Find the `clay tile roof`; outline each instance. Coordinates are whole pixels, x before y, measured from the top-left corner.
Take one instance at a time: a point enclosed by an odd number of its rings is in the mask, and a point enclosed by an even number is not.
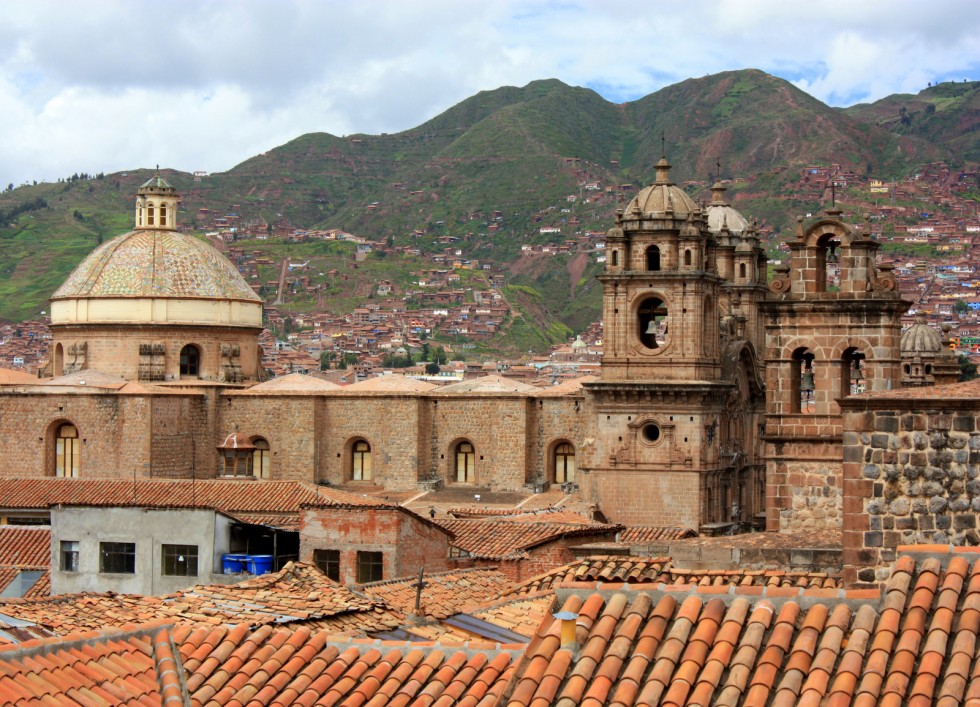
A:
[[[117,506],[171,508],[209,508],[226,512],[267,513],[273,514],[298,513],[301,504],[318,502],[325,495],[333,491],[302,482],[289,481],[233,480],[137,480],[42,478],[0,479],[0,505],[6,508],[29,509],[45,509],[53,505]]]
[[[508,577],[495,569],[476,568],[424,575],[425,585],[421,593],[422,616],[442,619],[483,605],[501,595],[512,583]],[[415,611],[417,576],[353,586],[354,590],[380,601],[407,616]]]
[[[0,703],[9,705],[128,704],[187,704],[187,695],[181,683],[176,654],[168,627],[150,625],[124,631],[112,630],[75,634],[65,638],[46,638],[0,647]]]
[[[559,396],[579,394],[582,392],[583,384],[600,380],[597,376],[588,375],[565,381],[557,385],[547,387],[538,391],[536,395],[539,397],[544,397]]]
[[[22,371],[14,369],[0,368],[0,385],[26,385],[37,384],[39,381],[37,377]]]
[[[455,536],[453,545],[478,558],[500,560],[527,557],[527,551],[537,546],[565,537],[605,536],[616,532],[621,526],[615,525],[547,522],[524,522],[512,520],[483,519],[479,520],[453,519],[441,519],[436,522]]]
[[[50,563],[51,541],[51,532],[48,526],[30,526],[0,525],[0,566],[48,567]]]
[[[282,570],[230,585],[202,585],[164,596],[150,596],[106,594],[72,594],[32,600],[22,599],[0,600],[0,614],[41,625],[58,634],[163,619],[177,623],[231,623],[311,625],[336,631],[356,631],[362,634],[392,628],[399,623],[400,617],[376,600],[356,594],[329,579],[314,567],[300,563],[288,563]]]
[[[402,375],[385,375],[366,379],[342,388],[344,392],[404,392],[409,393],[430,391],[438,387],[437,385]]]
[[[666,542],[688,538],[697,537],[697,532],[689,528],[665,526],[631,526],[624,529],[619,536],[619,542],[626,544],[642,544]]]
[[[294,373],[264,381],[239,393],[240,395],[261,394],[273,392],[285,392],[292,393],[296,392],[315,393],[332,390],[340,390],[341,386],[313,376]]]
[[[438,645],[422,647],[406,642],[337,642],[327,635],[304,628],[292,631],[267,626],[253,633],[243,626],[201,627],[183,626],[173,629],[192,705],[241,705],[250,704],[277,705],[345,704],[356,705],[483,705],[497,700],[509,684],[520,648],[455,648]]]
[[[489,375],[444,386],[439,389],[438,393],[504,393],[537,393],[540,389],[524,383],[497,375]]]
[[[685,705],[959,705],[980,699],[980,676],[974,660],[978,647],[976,627],[980,621],[980,562],[975,555],[953,554],[944,570],[937,558],[900,558],[878,603],[803,589],[793,597],[780,597],[778,607],[767,598],[732,594],[704,596],[694,592],[679,596],[661,591],[622,593],[567,594],[560,609],[577,614],[576,653],[560,649],[559,621],[546,616],[520,662],[508,693],[509,705]]]
[[[581,559],[525,581],[511,590],[507,595],[527,594],[557,587],[570,582],[618,582],[634,584],[647,584],[657,582],[665,569],[669,566],[670,558],[666,557],[655,558],[622,556],[601,556],[597,555]]]

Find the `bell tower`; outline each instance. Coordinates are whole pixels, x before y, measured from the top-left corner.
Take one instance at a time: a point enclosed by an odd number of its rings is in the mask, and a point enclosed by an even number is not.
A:
[[[839,400],[858,393],[898,388],[901,380],[900,319],[911,303],[902,300],[890,266],[875,266],[879,243],[872,238],[869,226],[855,228],[842,222],[840,209],[833,208],[808,225],[800,217],[795,238],[790,239],[790,264],[776,265],[768,299],[760,305],[765,320],[767,413],[764,438],[767,445],[767,528],[794,533],[841,528],[844,505],[855,492],[844,487],[842,475],[843,421]]]
[[[617,212],[615,226],[608,232],[606,270],[599,278],[603,287],[604,351],[599,381],[587,385],[595,410],[595,431],[582,468],[583,492],[599,504],[609,519],[629,523],[699,527],[704,523],[721,522],[750,513],[755,505],[753,485],[740,476],[748,458],[746,440],[755,424],[749,420],[761,410],[762,391],[754,349],[732,313],[732,283],[718,269],[731,269],[703,209],[669,179],[671,166],[663,156],[655,167],[655,182],[638,193],[625,210]],[[732,399],[743,397],[737,415],[733,413]]]

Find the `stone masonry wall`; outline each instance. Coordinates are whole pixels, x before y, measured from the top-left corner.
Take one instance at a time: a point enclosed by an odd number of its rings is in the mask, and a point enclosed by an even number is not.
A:
[[[980,545],[980,530],[977,519],[980,506],[980,400],[948,402],[933,400],[911,404],[901,400],[890,409],[848,411],[845,415],[844,452],[845,515],[844,526],[844,548],[845,582],[860,585],[877,583],[886,580],[898,546],[911,544]]]
[[[250,438],[256,436],[264,438],[269,444],[271,457],[270,477],[277,480],[292,480],[312,482],[316,479],[318,441],[320,437],[316,432],[316,407],[323,404],[316,396],[282,394],[271,396],[232,393],[224,395],[218,406],[219,419],[216,438],[212,444],[216,448],[230,434],[235,432]]]
[[[131,478],[134,474],[144,476],[150,464],[150,399],[140,396],[123,396],[112,394],[12,394],[5,395],[0,412],[0,434],[7,442],[0,457],[0,477],[54,476],[55,432],[59,424],[68,423],[76,425],[80,441],[79,476],[84,477],[120,477]]]
[[[767,511],[775,514],[775,518],[767,518],[769,529],[787,533],[808,532],[825,528],[840,529],[843,510],[840,452],[840,446],[832,442],[825,443],[811,442],[798,445],[789,441],[769,445],[767,494],[769,498]]]

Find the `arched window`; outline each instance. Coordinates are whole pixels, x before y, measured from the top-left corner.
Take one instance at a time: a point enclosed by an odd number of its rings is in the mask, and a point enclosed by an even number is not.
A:
[[[79,438],[77,429],[72,423],[60,424],[56,432],[55,445],[55,476],[60,477],[74,478],[78,477],[80,456]]]
[[[612,266],[618,266],[618,252],[617,250],[613,250],[611,256],[612,256],[612,260],[611,262]]]
[[[198,376],[200,369],[200,352],[196,346],[188,344],[181,349],[179,360],[180,370],[180,376]]]
[[[692,266],[692,255],[690,250],[686,249],[684,253],[684,266]]]
[[[739,268],[739,276],[741,279],[745,279],[747,275],[747,268],[745,263],[740,263]]]
[[[795,350],[792,356],[792,368],[790,380],[791,389],[790,396],[790,413],[813,413],[816,395],[815,360],[815,354],[806,347]]]
[[[853,394],[863,393],[865,389],[865,355],[860,352],[856,348],[852,347],[845,350],[842,358],[841,367],[840,397],[846,397]]]
[[[841,243],[831,232],[820,237],[817,243],[817,249],[815,267],[815,284],[818,292],[830,291],[836,287],[840,279],[839,259]]]
[[[368,442],[364,440],[358,440],[353,444],[351,449],[352,465],[351,479],[357,481],[366,481],[372,479],[372,455],[370,446]]]
[[[152,203],[147,204],[147,225],[151,226],[155,224],[154,217],[154,207]]]
[[[260,437],[255,437],[252,441],[254,448],[252,470],[253,475],[259,478],[268,479],[270,470],[271,458],[270,446],[267,440]]]
[[[654,245],[647,248],[646,252],[647,268],[648,271],[659,271],[661,268],[661,256],[659,248]]]
[[[559,484],[575,482],[575,451],[573,446],[566,441],[557,445],[554,450],[554,481]]]
[[[63,346],[60,342],[55,346],[54,359],[54,365],[53,376],[59,376],[63,375],[64,367],[64,351]]]
[[[462,483],[474,483],[476,478],[475,471],[475,451],[473,445],[468,442],[464,441],[457,444],[455,450],[455,481]]]
[[[668,309],[660,298],[651,297],[642,302],[637,311],[638,334],[641,342],[647,349],[657,349],[666,343],[668,335]]]
[[[167,208],[165,203],[162,203],[159,207],[159,225],[163,226],[167,226]]]

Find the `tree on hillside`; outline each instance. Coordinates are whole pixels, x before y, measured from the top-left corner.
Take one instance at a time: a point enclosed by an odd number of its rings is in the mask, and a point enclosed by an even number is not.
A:
[[[958,380],[962,382],[972,380],[978,378],[978,368],[977,364],[971,361],[968,356],[961,354],[958,357],[961,372]]]

